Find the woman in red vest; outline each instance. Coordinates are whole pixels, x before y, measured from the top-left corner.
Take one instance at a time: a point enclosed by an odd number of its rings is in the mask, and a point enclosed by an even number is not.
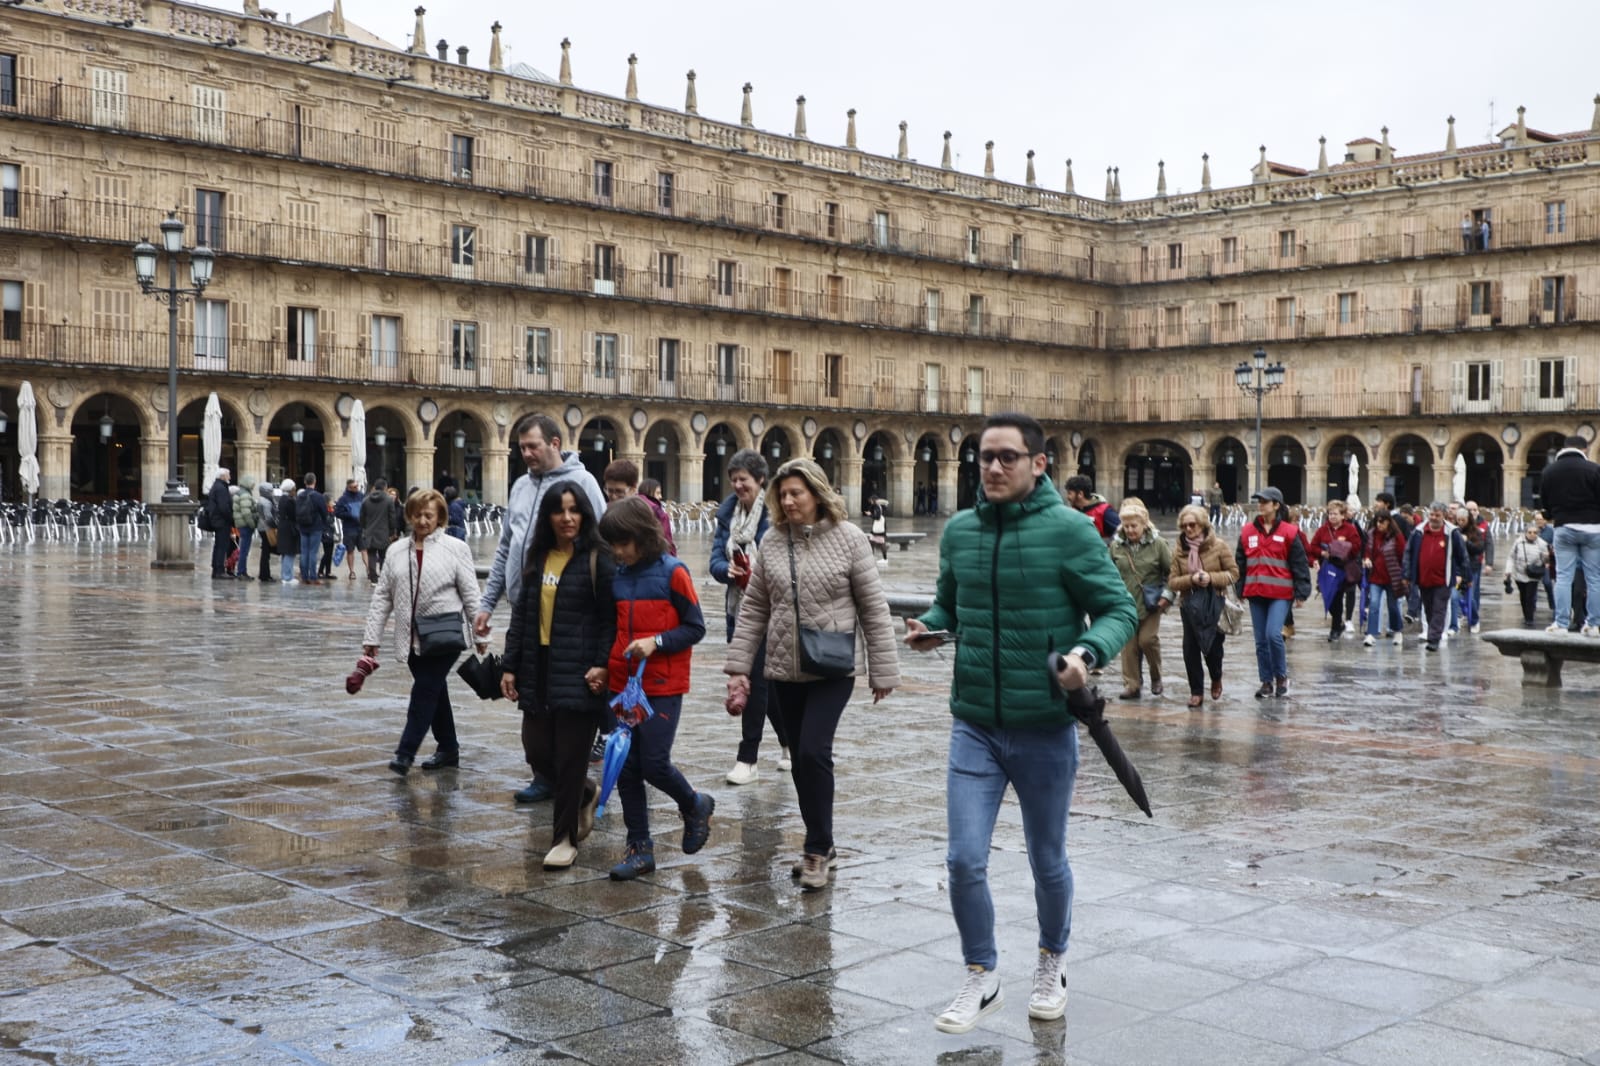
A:
[[[1292,603],[1302,603],[1310,596],[1311,582],[1305,547],[1297,527],[1278,516],[1285,503],[1280,489],[1266,486],[1250,498],[1259,505],[1258,516],[1243,528],[1235,556],[1243,581],[1242,595],[1250,607],[1260,683],[1256,698],[1287,695],[1287,661],[1282,629]]]

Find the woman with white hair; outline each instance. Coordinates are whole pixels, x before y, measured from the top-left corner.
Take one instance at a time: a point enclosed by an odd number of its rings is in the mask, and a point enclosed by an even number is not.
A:
[[[815,461],[796,457],[779,467],[766,493],[772,527],[757,551],[726,659],[730,713],[741,713],[751,694],[751,672],[763,640],[766,645],[765,677],[772,682],[770,696],[783,720],[793,764],[792,773],[806,831],[803,857],[791,871],[807,892],[825,888],[837,861],[833,835],[833,737],[858,675],[865,671],[876,703],[900,685],[898,650],[889,610],[867,534],[846,519],[846,505]],[[839,657],[822,662],[820,643],[831,641]],[[865,636],[866,661],[863,665],[857,632]]]
[[[1139,613],[1140,621],[1135,635],[1122,649],[1121,661],[1124,687],[1119,699],[1136,700],[1141,696],[1143,674],[1141,659],[1148,663],[1151,694],[1163,695],[1162,659],[1159,637],[1160,618],[1175,597],[1166,584],[1172,565],[1171,547],[1153,529],[1147,509],[1140,498],[1130,497],[1118,506],[1121,524],[1110,540],[1110,554]]]

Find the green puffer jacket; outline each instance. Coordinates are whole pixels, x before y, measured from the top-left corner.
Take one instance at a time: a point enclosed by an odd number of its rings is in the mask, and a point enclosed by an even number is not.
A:
[[[932,630],[951,629],[959,635],[950,704],[954,716],[977,725],[1011,728],[1058,728],[1072,720],[1063,695],[1054,687],[1048,668],[1048,652],[1082,645],[1090,649],[1099,663],[1109,663],[1136,631],[1138,613],[1091,520],[1067,506],[1049,480],[1041,479],[1026,500],[996,505],[980,498],[974,509],[958,513],[945,527],[940,547],[940,563],[934,605],[920,620]],[[1086,613],[1093,621],[1086,632],[1082,626]]]
[[[255,529],[258,523],[259,513],[258,499],[255,492],[257,481],[254,475],[246,474],[240,480],[240,491],[234,495],[232,502],[234,528],[241,529]]]

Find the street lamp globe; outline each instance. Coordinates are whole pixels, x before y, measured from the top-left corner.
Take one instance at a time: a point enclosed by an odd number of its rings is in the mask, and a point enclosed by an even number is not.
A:
[[[1286,379],[1286,368],[1281,361],[1271,365],[1266,371],[1266,384],[1269,389],[1275,389],[1282,386]]]
[[[467,435],[464,429],[458,428],[454,433],[452,437],[454,445],[457,450],[461,450],[465,448],[467,441]]]
[[[133,250],[136,279],[142,288],[147,288],[154,283],[157,263],[158,249],[146,240],[142,239]]]
[[[196,289],[204,289],[210,282],[212,278],[214,262],[214,254],[208,247],[202,246],[192,250],[190,254],[190,271],[192,283]]]
[[[176,254],[182,250],[184,226],[183,222],[174,215],[169,215],[160,225],[163,247],[170,254]]]
[[[102,441],[109,441],[113,435],[115,430],[115,420],[107,413],[101,417],[98,422],[100,436]]]
[[[377,426],[373,432],[373,442],[380,448],[386,447],[387,439],[387,431],[383,426]]]
[[[303,443],[305,428],[302,423],[296,421],[291,425],[290,430],[291,440],[296,444]]]
[[[1267,356],[1264,347],[1258,347],[1253,354],[1254,365],[1256,369],[1264,369],[1266,366]]]
[[[1248,390],[1252,386],[1253,371],[1249,362],[1241,361],[1234,370],[1236,383],[1239,388]]]

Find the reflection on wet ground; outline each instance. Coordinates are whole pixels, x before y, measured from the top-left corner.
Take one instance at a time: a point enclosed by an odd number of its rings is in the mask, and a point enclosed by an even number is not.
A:
[[[1439,652],[1328,643],[1312,604],[1291,647],[1292,699],[1256,703],[1251,649],[1231,641],[1224,700],[1187,711],[1175,619],[1166,625],[1167,697],[1114,705],[1116,731],[1144,774],[1157,817],[1140,816],[1096,757],[1086,756],[1069,833],[1077,887],[1066,1023],[1029,1023],[1025,1008],[1034,957],[1033,901],[1017,806],[1003,807],[991,861],[1007,1005],[964,1038],[939,1035],[930,1023],[962,976],[943,883],[947,662],[907,655],[904,687],[877,708],[858,697],[840,728],[836,822],[842,862],[832,890],[802,896],[788,874],[803,837],[790,786],[766,743],[758,783],[726,786],[739,730],[721,709],[721,625],[701,648],[676,752],[691,781],[719,797],[710,845],[689,859],[661,832],[656,875],[622,886],[604,877],[621,850],[620,818],[609,814],[568,872],[543,871],[550,807],[515,808],[509,793],[524,780],[514,709],[454,693],[465,744],[463,769],[398,781],[383,767],[402,723],[407,673],[387,662],[357,698],[344,693],[369,589],[364,580],[308,590],[148,571],[147,549],[80,545],[0,551],[0,935],[0,1063],[746,1062],[1415,1063],[1600,1061],[1600,755],[1600,669],[1573,665],[1561,691],[1522,690],[1515,666],[1466,636]],[[886,576],[896,589],[929,588],[936,560],[932,539],[891,559]],[[1491,587],[1485,628],[1512,623],[1515,608]],[[685,559],[703,577],[709,537],[686,534]],[[703,584],[708,618],[720,618],[721,588]]]

